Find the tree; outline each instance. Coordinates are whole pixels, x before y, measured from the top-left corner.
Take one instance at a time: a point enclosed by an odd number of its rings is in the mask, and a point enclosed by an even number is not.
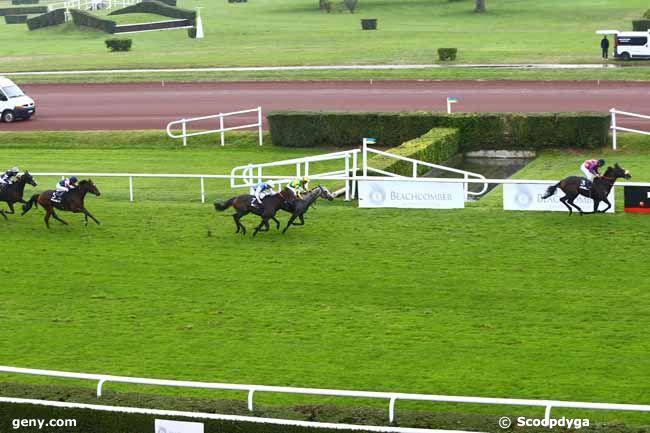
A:
[[[486,0],[476,0],[475,10],[474,11],[478,13],[486,12]]]

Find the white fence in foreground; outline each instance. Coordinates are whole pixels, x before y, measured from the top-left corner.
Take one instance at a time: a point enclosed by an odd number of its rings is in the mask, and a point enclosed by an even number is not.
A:
[[[650,405],[600,403],[551,400],[545,400],[477,397],[383,392],[377,392],[273,386],[168,380],[70,372],[0,366],[0,372],[7,373],[97,381],[97,398],[101,397],[103,387],[107,382],[204,389],[243,391],[248,392],[248,410],[254,411],[253,399],[255,394],[260,392],[360,398],[379,399],[388,400],[388,420],[392,423],[395,419],[395,401],[417,401],[493,405],[539,407],[545,409],[545,419],[550,419],[552,408],[565,408],[591,410],[630,411],[650,413]]]
[[[261,106],[253,109],[224,113],[220,113],[216,115],[205,116],[174,121],[169,123],[166,128],[167,135],[171,138],[181,138],[183,141],[183,146],[187,146],[187,138],[195,136],[219,133],[221,138],[221,146],[224,146],[224,132],[229,131],[253,128],[257,128],[259,145],[262,146],[263,142],[262,123],[262,111]],[[257,112],[257,122],[252,124],[248,124],[225,128],[224,125],[224,118],[248,113]],[[204,121],[215,119],[219,119],[219,128],[217,129],[199,131],[191,133],[187,133],[188,123]],[[172,128],[180,124],[181,131],[180,135],[175,135]]]
[[[618,126],[617,121],[617,115],[624,116],[632,117],[641,119],[650,120],[650,116],[633,113],[617,110],[614,108],[610,109],[611,119],[611,124],[610,128],[612,132],[612,146],[615,151],[617,148],[617,131],[637,133],[645,135],[650,135],[650,132],[633,129],[624,127]]]

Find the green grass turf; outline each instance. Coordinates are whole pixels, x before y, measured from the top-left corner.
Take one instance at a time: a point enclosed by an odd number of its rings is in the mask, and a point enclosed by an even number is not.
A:
[[[117,23],[117,25],[132,24],[137,24],[155,22],[173,20],[173,18],[168,17],[155,14],[147,13],[132,13],[134,14],[113,15],[105,17]]]
[[[88,208],[106,224],[84,228],[80,216],[64,215],[73,224],[45,230],[40,209],[0,224],[3,243],[12,247],[2,260],[3,294],[0,304],[0,364],[29,367],[152,377],[261,384],[502,397],[539,398],[650,404],[647,355],[650,345],[645,333],[650,324],[646,258],[650,217],[623,213],[569,218],[564,213],[504,212],[493,197],[464,210],[359,209],[349,202],[322,203],[308,214],[306,227],[292,229],[284,236],[275,231],[254,238],[235,235],[230,212],[216,213],[210,205],[197,203],[193,191],[169,200],[164,193],[172,181],[152,182],[162,193],[130,204],[112,180],[101,180],[104,196],[88,198]],[[257,148],[242,141],[224,149],[199,145],[185,149],[157,148],[143,136],[141,147],[108,150],[100,138],[58,133],[86,145],[63,145],[63,137],[44,136],[43,142],[30,144],[17,133],[3,135],[0,168],[17,162],[31,170],[62,170],[86,168],[107,171],[175,171],[207,169],[219,170],[258,154],[260,160],[311,152],[304,149]],[[650,140],[624,137],[616,157],[608,150],[587,153],[567,151],[545,152],[517,176],[532,178],[556,178],[575,173],[585,156],[603,155],[612,163],[615,159],[631,171],[635,180],[650,180],[644,169],[650,164]],[[631,419],[648,424],[647,416],[590,414],[591,419]],[[456,411],[495,411],[499,409],[457,406]],[[260,399],[272,403],[292,401],[289,397],[273,396]],[[111,133],[111,141],[117,144],[126,133]],[[4,375],[5,380],[24,381],[28,379]],[[184,390],[160,390],[186,394]]]
[[[528,0],[513,0],[491,3],[487,14],[474,14],[472,1],[425,0],[363,0],[355,14],[345,12],[325,13],[318,10],[318,0],[259,0],[243,4],[220,2],[202,9],[206,37],[201,40],[189,39],[185,31],[151,32],[131,35],[134,41],[133,51],[126,53],[107,53],[103,42],[107,34],[90,30],[80,30],[70,24],[28,32],[26,27],[0,25],[0,40],[12,40],[0,49],[3,60],[2,71],[132,67],[302,65],[391,63],[429,63],[437,60],[437,47],[455,47],[459,49],[458,62],[483,63],[524,62],[547,63],[600,62],[598,28],[631,29],[631,20],[639,18],[648,7],[646,0],[618,0],[602,1],[588,0],[532,2]],[[373,17],[379,19],[379,31],[361,31],[360,18]],[[201,0],[180,0],[179,6],[190,9],[206,4]]]

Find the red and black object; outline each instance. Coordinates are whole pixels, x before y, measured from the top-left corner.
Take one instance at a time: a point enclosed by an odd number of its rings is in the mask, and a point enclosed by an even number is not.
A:
[[[638,213],[650,213],[650,187],[636,186],[624,186],[624,203],[625,212]]]

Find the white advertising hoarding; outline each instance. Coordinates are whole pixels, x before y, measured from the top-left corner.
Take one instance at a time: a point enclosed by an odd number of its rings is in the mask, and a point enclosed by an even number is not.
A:
[[[438,183],[411,180],[371,181],[359,181],[359,207],[366,208],[383,208],[387,207],[398,208],[414,208],[445,209],[464,208],[464,183]]]
[[[156,419],[155,422],[155,433],[204,433],[204,423],[174,421],[170,420]]]
[[[534,211],[559,211],[568,212],[567,207],[559,200],[565,194],[558,188],[553,196],[546,199],[541,199],[550,185],[555,185],[551,182],[548,184],[503,184],[503,201],[505,210]],[[573,202],[585,212],[593,212],[593,200],[581,195]],[[614,212],[615,205],[614,196],[614,188],[607,198],[613,206],[607,211],[610,213]],[[598,209],[603,210],[607,204],[601,202]],[[575,213],[578,210],[573,209]]]

